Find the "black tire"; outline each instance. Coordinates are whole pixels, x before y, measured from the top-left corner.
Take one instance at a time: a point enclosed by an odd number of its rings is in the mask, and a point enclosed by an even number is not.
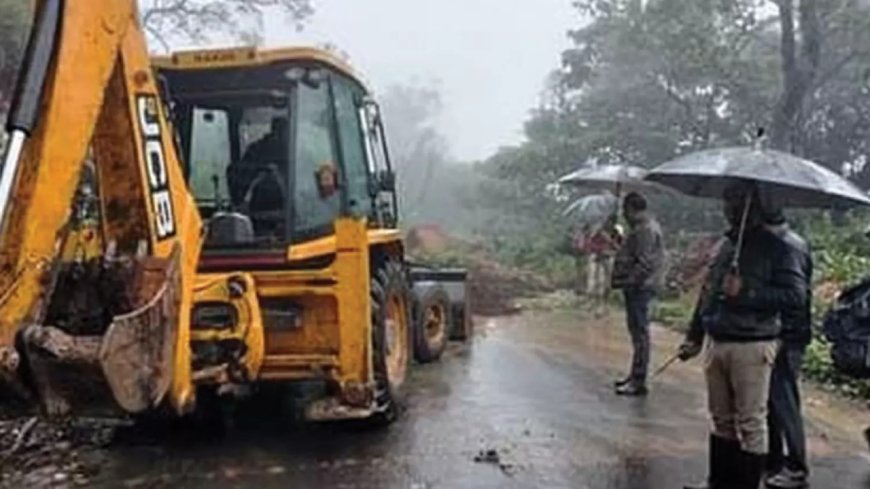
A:
[[[451,330],[450,339],[451,340],[464,342],[470,340],[473,334],[473,318],[468,314],[469,308],[467,304],[460,303],[458,304],[452,304],[452,310],[453,326]]]
[[[372,338],[375,391],[375,412],[371,418],[376,424],[385,425],[396,420],[402,408],[402,393],[410,366],[411,348],[410,293],[408,276],[405,267],[400,263],[393,260],[388,260],[374,271],[371,286],[372,312]],[[404,337],[394,337],[391,342],[388,333],[392,327],[394,336],[397,334]],[[398,339],[398,350],[390,350],[390,343],[395,347]],[[391,363],[393,367],[393,372],[389,369]]]
[[[447,346],[453,327],[451,304],[449,296],[441,286],[433,286],[420,291],[416,300],[414,324],[414,356],[417,361],[423,363],[429,363],[440,359]]]

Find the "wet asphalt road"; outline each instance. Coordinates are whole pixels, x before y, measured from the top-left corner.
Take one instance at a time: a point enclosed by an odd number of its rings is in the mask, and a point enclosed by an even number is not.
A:
[[[363,431],[343,425],[294,426],[278,417],[252,427],[238,426],[223,438],[211,441],[171,440],[151,445],[115,447],[92,487],[159,488],[511,488],[674,489],[704,473],[707,423],[701,373],[698,365],[678,365],[655,381],[648,399],[629,399],[613,396],[611,382],[627,363],[627,338],[617,317],[608,322],[585,319],[577,312],[529,312],[516,317],[478,320],[478,336],[470,346],[454,348],[441,363],[416,369],[403,419],[386,431]],[[863,454],[858,433],[863,424],[870,424],[870,414],[810,396],[810,444],[813,455],[813,488],[841,489],[870,487],[870,464]],[[658,363],[676,343],[678,336],[666,330],[654,331]],[[495,449],[499,463],[475,462],[476,455]]]

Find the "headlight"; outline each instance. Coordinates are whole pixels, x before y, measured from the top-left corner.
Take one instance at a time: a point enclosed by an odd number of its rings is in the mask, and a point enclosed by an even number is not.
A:
[[[192,313],[191,324],[192,329],[234,329],[238,323],[238,312],[231,304],[223,303],[203,303],[195,305]]]

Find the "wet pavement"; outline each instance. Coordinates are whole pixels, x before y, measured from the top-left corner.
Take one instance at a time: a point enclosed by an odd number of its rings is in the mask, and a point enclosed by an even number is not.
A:
[[[385,431],[373,431],[345,425],[297,425],[279,417],[251,426],[238,425],[224,437],[211,441],[167,440],[157,444],[113,446],[101,471],[88,487],[169,488],[508,488],[674,489],[704,473],[707,424],[700,366],[679,364],[653,382],[651,395],[643,400],[614,397],[610,384],[627,364],[627,338],[617,316],[609,321],[584,319],[579,312],[567,310],[559,312],[531,311],[515,317],[478,320],[478,335],[470,346],[453,348],[440,363],[416,368],[403,419]],[[870,424],[870,416],[856,408],[809,393],[813,488],[841,489],[870,487],[870,464],[864,456],[859,433],[863,424]],[[675,346],[679,335],[659,328],[654,333],[657,365]]]

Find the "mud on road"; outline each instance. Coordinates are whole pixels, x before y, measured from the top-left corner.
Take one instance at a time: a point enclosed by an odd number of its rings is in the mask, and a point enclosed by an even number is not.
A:
[[[554,312],[529,310],[517,316],[478,320],[478,335],[470,346],[453,348],[441,363],[419,367],[412,378],[405,416],[387,431],[367,430],[347,424],[317,425],[293,423],[288,416],[259,416],[255,419],[237,419],[234,428],[219,438],[188,437],[173,432],[147,442],[118,436],[106,447],[85,449],[99,465],[84,478],[45,475],[22,486],[23,479],[4,479],[4,487],[75,487],[77,483],[99,488],[262,488],[311,487],[366,488],[504,488],[673,489],[704,474],[707,426],[702,376],[698,365],[677,365],[652,383],[652,394],[644,399],[618,398],[612,394],[611,382],[628,363],[628,340],[618,317],[592,321],[574,308]],[[807,393],[814,488],[846,489],[870,487],[870,467],[861,438],[862,425],[870,423],[869,413],[813,391]],[[658,329],[654,331],[656,365],[674,348],[680,338],[670,331]]]

